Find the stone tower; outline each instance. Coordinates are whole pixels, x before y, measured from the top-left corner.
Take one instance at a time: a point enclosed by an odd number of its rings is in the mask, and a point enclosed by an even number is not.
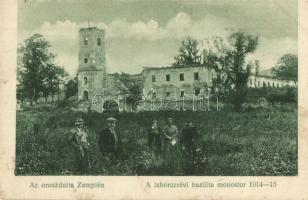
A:
[[[94,27],[87,28],[81,28],[79,31],[79,57],[78,80],[78,100],[91,100],[95,95],[99,94],[103,94],[106,87],[106,72],[105,49],[105,34],[104,30]]]

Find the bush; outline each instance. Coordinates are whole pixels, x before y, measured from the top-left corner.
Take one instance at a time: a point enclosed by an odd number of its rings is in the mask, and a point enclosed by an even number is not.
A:
[[[78,101],[76,99],[72,98],[67,98],[69,99],[65,99],[57,102],[57,104],[56,104],[58,108],[62,108],[77,107],[78,105]]]
[[[287,88],[249,88],[246,98],[246,102],[250,102],[254,100],[252,99],[256,99],[265,98],[268,102],[273,103],[297,103],[297,88],[289,87],[285,87]]]

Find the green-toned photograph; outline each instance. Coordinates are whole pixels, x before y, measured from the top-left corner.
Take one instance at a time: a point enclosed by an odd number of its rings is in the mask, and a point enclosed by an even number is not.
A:
[[[140,176],[298,176],[298,171],[298,8],[297,1],[289,0],[278,1],[262,0],[197,0],[193,1],[171,0],[113,0],[18,0],[18,29],[16,106],[16,153],[15,176],[55,175]]]

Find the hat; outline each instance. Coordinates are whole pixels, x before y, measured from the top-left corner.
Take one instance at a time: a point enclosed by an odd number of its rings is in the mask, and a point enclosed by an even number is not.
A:
[[[173,122],[173,118],[171,117],[169,117],[168,120],[172,120]]]
[[[107,118],[107,121],[110,122],[116,122],[118,120],[114,119],[116,118],[111,117]]]
[[[158,120],[153,120],[153,123],[158,123]]]
[[[75,122],[75,124],[84,124],[84,122],[82,118],[77,118]]]

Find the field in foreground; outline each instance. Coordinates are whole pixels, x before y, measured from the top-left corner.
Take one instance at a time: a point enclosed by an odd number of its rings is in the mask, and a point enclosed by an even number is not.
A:
[[[167,162],[159,162],[154,158],[153,153],[147,148],[147,131],[153,119],[159,119],[162,124],[169,117],[173,117],[176,124],[181,132],[185,120],[191,119],[198,128],[201,136],[198,143],[201,150],[198,154],[198,158],[195,165],[196,170],[195,175],[209,175],[214,176],[219,175],[238,176],[269,175],[273,176],[280,175],[297,175],[297,108],[292,105],[283,105],[237,113],[230,111],[213,111],[203,112],[181,111],[169,111],[105,114],[95,113],[86,114],[66,109],[17,111],[16,132],[16,175],[71,175],[75,164],[74,151],[68,140],[68,134],[77,116],[83,115],[89,128],[89,140],[91,145],[90,149],[92,168],[87,175],[186,175],[181,167],[182,157],[179,155],[178,166],[172,167]],[[98,148],[96,132],[105,126],[105,119],[111,115],[118,119],[118,128],[123,138],[124,149],[122,162],[116,166],[111,167],[102,161]]]

